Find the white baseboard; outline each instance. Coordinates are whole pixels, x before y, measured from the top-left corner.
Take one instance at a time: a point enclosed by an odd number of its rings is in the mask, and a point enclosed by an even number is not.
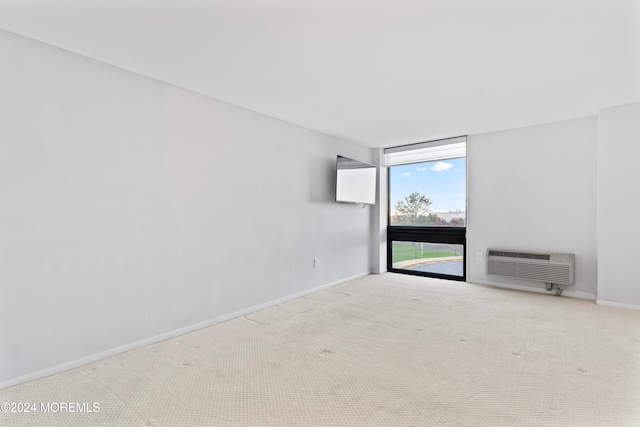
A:
[[[468,281],[468,283],[486,286],[490,286],[508,289],[518,290],[553,295],[553,292],[546,291],[545,287],[540,287],[528,286],[520,285],[508,284],[497,282],[481,280],[474,280],[472,281]],[[595,295],[586,292],[578,291],[565,290],[562,292],[562,296],[591,300],[595,300]]]
[[[626,303],[622,303],[611,301],[599,299],[596,299],[596,304],[599,305],[610,306],[620,308],[631,309],[636,310],[640,310],[640,305],[630,304]]]
[[[76,368],[102,359],[163,341],[236,318],[304,296],[356,279],[364,277],[371,273],[366,272],[313,288],[291,295],[253,306],[231,313],[161,334],[117,347],[48,368],[14,378],[0,383],[0,390],[13,386],[43,378]]]

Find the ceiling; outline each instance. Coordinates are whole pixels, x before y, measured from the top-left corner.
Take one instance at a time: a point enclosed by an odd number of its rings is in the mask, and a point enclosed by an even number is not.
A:
[[[601,108],[640,101],[640,0],[178,0],[0,0],[0,28],[5,30],[286,121],[372,147],[385,147],[460,135],[481,133],[593,115]]]

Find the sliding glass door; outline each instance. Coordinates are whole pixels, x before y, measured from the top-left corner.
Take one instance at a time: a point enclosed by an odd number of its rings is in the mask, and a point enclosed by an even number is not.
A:
[[[387,267],[390,271],[457,280],[466,280],[466,138],[456,138],[449,140],[437,141],[396,148],[387,150],[389,194],[388,239]]]

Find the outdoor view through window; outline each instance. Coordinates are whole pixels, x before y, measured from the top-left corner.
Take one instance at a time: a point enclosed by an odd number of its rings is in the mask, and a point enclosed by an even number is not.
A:
[[[461,227],[465,226],[466,186],[466,158],[460,158],[413,164],[409,164],[390,167],[390,184],[389,188],[390,210],[390,225],[403,226],[428,226]]]
[[[394,166],[389,167],[389,201],[390,205],[389,222],[391,226],[443,227],[466,227],[465,209],[466,205],[466,158],[459,158]],[[392,241],[392,268],[463,277],[463,258],[464,246],[460,244],[420,242]]]

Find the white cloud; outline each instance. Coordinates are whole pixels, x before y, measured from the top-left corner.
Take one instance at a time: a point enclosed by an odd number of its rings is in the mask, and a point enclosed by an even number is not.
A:
[[[416,169],[419,171],[426,171],[428,169],[425,165],[425,167],[419,168]]]
[[[403,176],[407,177],[411,175],[411,174],[410,172],[406,172],[402,174],[404,175]]]
[[[438,163],[430,168],[432,170],[438,172],[444,171],[448,170],[454,166],[453,164],[444,162],[438,162]]]

